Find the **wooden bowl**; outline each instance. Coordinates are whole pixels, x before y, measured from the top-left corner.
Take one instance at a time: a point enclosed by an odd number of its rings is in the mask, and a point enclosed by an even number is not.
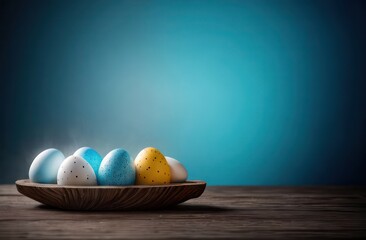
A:
[[[62,186],[54,184],[44,184],[34,183],[27,179],[16,181],[17,190],[22,194],[28,197],[46,205],[58,208],[70,210],[130,210],[134,209],[138,210],[155,209],[173,206],[186,201],[190,199],[199,197],[204,191],[206,183],[202,181],[189,181],[182,183],[178,183],[162,185],[143,185],[121,186]]]

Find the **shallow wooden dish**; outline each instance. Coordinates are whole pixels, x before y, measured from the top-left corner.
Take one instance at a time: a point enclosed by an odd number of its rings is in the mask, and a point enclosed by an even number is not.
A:
[[[202,181],[189,181],[182,183],[178,183],[162,185],[144,185],[122,186],[61,186],[54,184],[44,184],[34,183],[27,179],[16,181],[17,190],[22,194],[37,201],[46,205],[58,208],[70,210],[112,210],[155,209],[173,206],[186,201],[190,199],[199,197],[204,191],[206,183]]]

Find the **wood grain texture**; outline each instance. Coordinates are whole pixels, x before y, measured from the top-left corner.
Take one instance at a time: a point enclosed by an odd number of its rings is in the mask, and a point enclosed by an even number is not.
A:
[[[17,239],[21,238],[34,239],[162,239],[186,239],[190,238],[207,239],[236,239],[240,238],[263,239],[320,239],[325,238],[332,239],[357,238],[366,239],[366,187],[214,187],[208,186],[202,196],[168,209],[148,211],[64,211],[47,207],[17,193],[14,185],[0,185],[0,239]]]
[[[140,210],[155,209],[173,206],[186,201],[189,199],[199,197],[203,192],[207,184],[202,181],[188,181],[184,183],[180,183],[161,185],[144,185],[122,186],[61,186],[54,184],[40,184],[32,182],[28,179],[16,181],[17,190],[24,195],[44,204],[49,206],[67,210],[132,210],[130,209]]]

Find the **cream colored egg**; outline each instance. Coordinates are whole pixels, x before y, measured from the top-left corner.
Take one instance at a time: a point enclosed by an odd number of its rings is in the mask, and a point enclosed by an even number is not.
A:
[[[171,174],[171,182],[175,183],[184,182],[187,180],[188,174],[188,173],[185,167],[177,160],[173,158],[166,156],[165,157],[165,158],[167,161],[170,168]]]

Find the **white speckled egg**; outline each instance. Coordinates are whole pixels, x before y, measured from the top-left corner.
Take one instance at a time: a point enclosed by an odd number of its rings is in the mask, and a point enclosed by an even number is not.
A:
[[[65,158],[63,154],[59,150],[52,148],[45,150],[38,155],[33,161],[30,167],[29,172],[29,177],[32,182],[48,184],[55,184],[57,181],[57,175],[59,167]]]
[[[59,168],[57,176],[57,185],[75,185],[82,186],[80,185],[89,186],[97,185],[97,181],[96,176],[93,169],[88,162],[81,157],[77,156],[68,156],[62,163]]]
[[[186,168],[177,160],[173,158],[165,156],[166,159],[170,168],[171,174],[171,182],[174,183],[184,182],[187,180],[188,174]]]

